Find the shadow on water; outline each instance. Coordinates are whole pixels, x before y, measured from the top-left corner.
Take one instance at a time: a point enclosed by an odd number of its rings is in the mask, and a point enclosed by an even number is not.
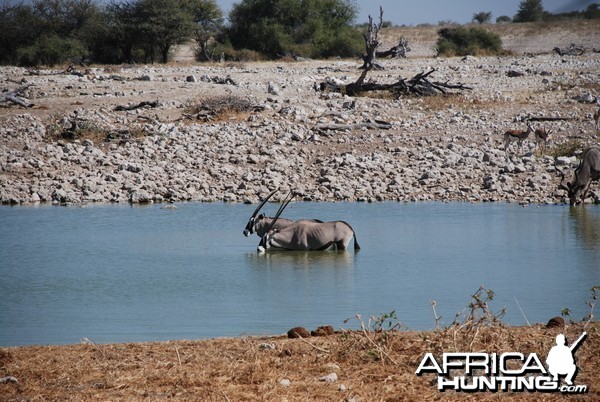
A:
[[[593,214],[584,206],[578,206],[576,207],[570,207],[569,215],[573,222],[574,226],[574,232],[576,239],[580,241],[589,249],[600,249],[600,214]]]

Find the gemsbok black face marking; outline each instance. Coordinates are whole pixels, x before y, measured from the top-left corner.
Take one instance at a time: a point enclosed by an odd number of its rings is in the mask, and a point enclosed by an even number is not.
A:
[[[265,214],[258,215],[261,209],[270,198],[277,190],[277,189],[271,192],[267,197],[262,200],[254,211],[245,227],[243,232],[244,236],[248,237],[248,236],[256,231],[256,227],[257,223],[261,221],[265,218]]]
[[[570,205],[573,206],[583,202],[587,198],[587,194],[592,181],[600,180],[600,147],[596,146],[592,146],[584,151],[581,162],[574,172],[574,179],[570,182],[564,183],[565,179],[563,171],[561,172],[562,178],[559,188],[560,189],[566,190],[569,198]]]

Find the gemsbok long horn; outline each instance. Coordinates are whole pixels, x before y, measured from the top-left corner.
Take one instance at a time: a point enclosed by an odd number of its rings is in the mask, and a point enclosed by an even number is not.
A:
[[[262,200],[254,211],[249,219],[247,224],[243,231],[244,236],[248,236],[252,233],[254,232],[254,227],[257,217],[258,214],[261,209],[274,193],[278,191],[278,189],[275,189]]]
[[[561,189],[568,191],[570,191],[570,188],[564,184],[565,179],[565,175],[563,171],[562,170],[558,170],[559,173],[561,177],[561,180],[559,185],[558,188]],[[567,184],[569,184],[568,182]]]
[[[292,191],[290,191],[283,201],[272,221],[270,226],[269,227],[266,232],[267,233],[271,230],[277,221],[279,217],[283,211],[292,200],[294,196]]]
[[[267,195],[267,197],[262,200],[253,213],[251,217],[253,218],[257,216],[258,213],[274,193],[278,191],[278,189],[276,189],[271,192],[271,193]]]

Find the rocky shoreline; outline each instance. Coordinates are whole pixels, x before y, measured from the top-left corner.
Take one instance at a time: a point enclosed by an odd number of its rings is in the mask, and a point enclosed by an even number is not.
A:
[[[0,202],[7,204],[29,204],[134,203],[196,201],[255,202],[272,188],[293,189],[306,201],[453,201],[476,202],[564,203],[565,191],[558,190],[559,170],[570,172],[578,165],[577,155],[586,147],[600,142],[591,117],[596,110],[593,102],[600,89],[597,82],[600,53],[587,53],[581,56],[552,55],[434,59],[409,59],[385,61],[385,70],[369,73],[370,80],[388,82],[435,68],[434,80],[465,83],[474,90],[437,97],[393,99],[389,96],[351,98],[335,93],[324,93],[315,88],[323,80],[354,82],[360,74],[355,61],[317,61],[190,66],[93,68],[77,75],[48,70],[29,71],[12,67],[0,67],[0,82],[12,89],[17,82],[33,84],[24,94],[35,106],[29,110],[13,104],[0,109]],[[550,118],[532,123],[535,129],[543,125],[554,132],[545,153],[536,148],[533,134],[525,143],[523,153],[513,143],[506,154],[503,145],[504,130],[525,129],[528,118]],[[248,109],[214,116],[189,111],[191,106],[206,106],[206,100],[227,98],[248,103]],[[600,192],[595,184],[590,201],[600,202]],[[132,107],[142,102],[153,102],[154,107]]]

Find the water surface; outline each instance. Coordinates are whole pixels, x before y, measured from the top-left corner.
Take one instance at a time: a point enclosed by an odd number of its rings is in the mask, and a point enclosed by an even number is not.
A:
[[[580,320],[590,310],[585,304],[592,286],[600,283],[600,207],[535,206],[525,207],[507,204],[415,203],[298,203],[289,205],[286,217],[347,221],[353,225],[362,249],[358,252],[275,252],[257,255],[258,237],[243,238],[242,230],[255,205],[183,203],[166,210],[162,206],[96,205],[85,207],[0,207],[0,346],[32,344],[54,344],[77,343],[84,337],[99,343],[204,338],[223,336],[278,334],[298,325],[312,329],[319,325],[349,328],[356,326],[357,320],[343,321],[360,313],[364,320],[395,310],[399,321],[409,329],[428,330],[436,326],[430,303],[434,300],[443,325],[448,325],[468,303],[471,295],[482,285],[496,293],[490,306],[495,312],[507,306],[506,322],[517,325],[546,321],[568,306],[573,317]],[[275,213],[277,204],[267,204],[266,213]]]

